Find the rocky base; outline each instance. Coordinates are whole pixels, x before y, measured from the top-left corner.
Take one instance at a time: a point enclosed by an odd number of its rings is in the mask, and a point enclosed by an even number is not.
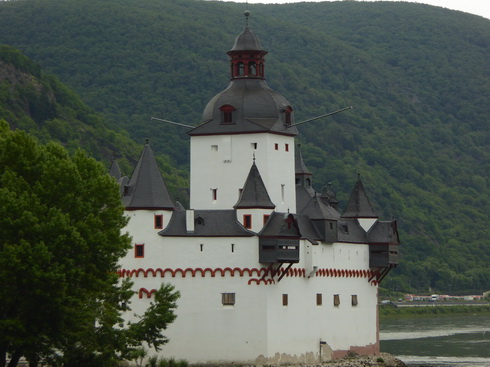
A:
[[[350,356],[340,359],[322,363],[316,367],[363,367],[367,366],[400,367],[404,367],[407,365],[405,363],[391,355],[387,353],[381,353],[377,356]]]

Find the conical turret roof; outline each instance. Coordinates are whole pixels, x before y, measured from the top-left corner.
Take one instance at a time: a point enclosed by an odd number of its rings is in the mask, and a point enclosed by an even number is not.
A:
[[[358,175],[358,179],[356,183],[352,192],[345,211],[342,216],[344,218],[379,218],[374,211],[365,191],[364,186],[360,178],[360,175]]]
[[[275,207],[270,198],[264,183],[259,172],[254,160],[241,194],[237,203],[234,207],[237,209],[244,209],[248,208],[259,209],[274,209]]]
[[[114,177],[118,181],[121,177],[122,176],[120,168],[114,155],[113,158],[109,172],[110,176]]]
[[[124,207],[129,210],[142,209],[151,209],[174,210],[174,205],[170,197],[162,176],[155,159],[152,149],[147,141],[139,160],[128,184],[124,187],[123,198],[122,197]]]

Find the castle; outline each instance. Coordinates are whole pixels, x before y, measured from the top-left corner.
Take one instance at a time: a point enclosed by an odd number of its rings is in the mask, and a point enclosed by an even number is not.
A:
[[[133,248],[121,262],[120,277],[131,277],[136,291],[131,314],[143,314],[162,282],[172,283],[180,293],[176,321],[164,332],[171,340],[161,351],[162,355],[195,363],[227,362],[265,364],[294,363],[310,363],[342,357],[350,352],[373,355],[379,353],[377,297],[378,284],[397,263],[398,235],[396,221],[380,221],[372,208],[359,176],[344,212],[340,214],[335,194],[330,188],[320,195],[312,187],[312,174],[304,164],[300,151],[295,145],[296,130],[293,109],[288,101],[269,87],[265,79],[265,50],[249,27],[248,22],[229,52],[231,77],[229,86],[209,101],[203,113],[202,123],[189,131],[191,155],[190,168],[190,210],[172,201],[150,146],[146,144],[130,179],[122,178],[116,162],[111,168],[111,174],[120,180],[122,199],[129,221],[126,229],[133,238]]]

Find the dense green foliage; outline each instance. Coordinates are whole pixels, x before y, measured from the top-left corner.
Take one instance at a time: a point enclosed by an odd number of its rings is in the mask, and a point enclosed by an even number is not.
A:
[[[490,209],[490,68],[490,21],[480,17],[421,4],[342,1],[336,2],[272,5],[248,5],[252,13],[250,24],[268,52],[266,72],[269,84],[288,98],[294,108],[297,121],[351,105],[355,108],[331,118],[302,125],[300,139],[306,163],[315,176],[317,190],[330,181],[344,205],[359,171],[375,207],[384,218],[394,216],[398,219],[403,243],[401,265],[382,284],[394,290],[443,290],[447,292],[490,289],[490,229],[488,225]],[[0,40],[21,50],[76,91],[94,109],[104,115],[112,128],[118,131],[128,130],[137,141],[150,136],[156,154],[169,156],[174,167],[185,168],[188,164],[188,145],[184,129],[149,120],[153,116],[189,124],[199,124],[201,113],[208,100],[227,85],[228,67],[226,54],[243,25],[244,4],[185,0],[102,1],[76,0],[21,0],[0,3]],[[172,178],[176,174],[166,164],[165,169]]]
[[[11,131],[5,121],[0,120],[0,276],[0,366],[5,366],[6,354],[12,355],[9,366],[16,366],[20,357],[25,356],[34,367],[40,359],[50,361],[50,365],[79,366],[110,366],[144,342],[157,347],[168,341],[161,333],[175,318],[174,311],[179,294],[170,285],[165,285],[158,291],[154,302],[138,323],[124,324],[121,315],[128,307],[130,298],[134,293],[129,282],[120,282],[116,273],[120,259],[130,247],[130,236],[120,233],[127,223],[116,182],[109,176],[103,166],[79,150],[72,157],[58,144],[38,145],[32,137],[23,131]]]

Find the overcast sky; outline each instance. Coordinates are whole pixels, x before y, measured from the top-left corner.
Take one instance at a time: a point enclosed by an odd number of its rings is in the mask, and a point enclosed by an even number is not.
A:
[[[433,5],[443,7],[454,10],[457,10],[482,16],[490,20],[490,0],[412,0],[409,2],[415,2]],[[248,3],[285,3],[300,2],[305,0],[248,0]],[[238,2],[247,2],[244,0],[232,0]],[[326,1],[324,0],[307,0],[310,1]],[[356,0],[359,1],[367,1],[365,0]],[[401,0],[394,0],[399,1]]]

